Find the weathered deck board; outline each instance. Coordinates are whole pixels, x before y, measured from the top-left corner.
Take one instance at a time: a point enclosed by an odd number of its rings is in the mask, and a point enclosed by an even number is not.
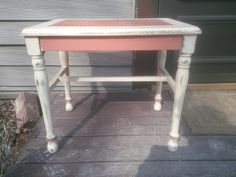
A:
[[[49,154],[46,150],[45,133],[42,120],[39,121],[32,136],[19,157],[15,166],[8,172],[7,177],[43,177],[100,176],[126,176],[146,177],[152,176],[173,177],[177,176],[196,177],[234,177],[236,173],[236,136],[211,136],[205,135],[197,136],[192,135],[185,122],[182,123],[181,134],[184,135],[180,140],[180,146],[179,151],[172,153],[168,151],[166,145],[171,121],[172,103],[170,94],[164,93],[164,104],[161,112],[157,112],[153,111],[153,94],[143,91],[141,92],[115,93],[97,94],[87,94],[73,95],[76,106],[74,111],[70,113],[64,112],[64,95],[59,95],[54,98],[54,102],[52,106],[54,122],[56,127],[56,131],[59,136],[58,140],[60,149],[56,154]]]
[[[65,137],[80,136],[122,136],[126,135],[128,136],[135,135],[133,136],[142,135],[168,135],[169,133],[171,120],[166,117],[133,117],[129,118],[125,117],[97,117],[95,116],[91,118],[86,118],[82,119],[78,118],[65,117],[65,119],[54,119],[55,131],[58,137],[62,137],[67,136]],[[45,137],[45,130],[44,125],[42,120],[38,123],[37,127],[32,134],[32,137]],[[189,129],[185,126],[181,125],[181,135],[189,135],[190,133]]]
[[[191,91],[186,94],[185,108],[183,112],[183,116],[191,129],[193,134],[198,134],[225,135],[236,135],[236,113],[235,109],[236,101],[236,91],[205,91],[197,92]]]
[[[155,93],[147,91],[148,90],[139,90],[135,91],[121,92],[116,92],[110,93],[112,92],[105,93],[95,94],[97,93],[85,94],[87,93],[79,94],[74,94],[72,95],[75,102],[80,102],[76,104],[86,103],[86,101],[91,104],[91,101],[98,101],[98,99],[105,99],[111,101],[150,101],[154,100],[154,97]],[[58,94],[52,106],[59,104],[63,104],[64,102],[63,97],[64,99],[64,95],[62,94],[59,95]],[[166,101],[172,101],[171,94],[167,91],[162,94],[163,99],[164,103]]]
[[[154,101],[150,102],[139,102],[138,104],[134,102],[128,102],[122,101],[118,102],[112,101],[109,102],[105,101],[100,101],[100,103],[92,104],[94,103],[83,105],[77,106],[75,103],[75,107],[79,108],[71,112],[62,111],[59,109],[62,109],[64,105],[57,105],[53,106],[53,110],[52,114],[55,119],[62,117],[81,117],[90,116],[90,117],[95,115],[101,117],[101,116],[112,117],[110,116],[119,117],[137,117],[135,116],[142,117],[148,116],[151,117],[161,117],[165,116],[166,117],[171,116],[171,111],[166,111],[154,112],[153,107]],[[170,102],[166,102],[166,104],[162,107],[171,108],[172,106],[172,102],[170,105]],[[128,111],[125,110],[130,110]]]
[[[148,96],[143,98],[143,94],[133,93],[124,93],[100,94],[99,96],[95,94],[86,94],[75,97],[75,105],[76,109],[72,112],[67,112],[63,110],[64,104],[63,96],[59,96],[55,98],[54,105],[52,105],[55,130],[58,137],[69,136],[99,136],[138,135],[168,135],[170,130],[172,103],[170,96],[166,93],[164,96],[163,110],[159,112],[153,111],[153,96],[147,93],[142,92]],[[45,136],[45,128],[42,120],[38,124],[33,134],[34,137],[40,137]],[[181,126],[181,134],[189,134],[189,129],[185,126]]]
[[[17,164],[12,171],[12,172],[5,176],[8,177],[31,177],[29,176],[38,177],[73,177],[93,177],[100,176],[125,177],[158,177],[156,176],[165,177],[229,177],[235,177],[236,171],[236,163],[233,161],[144,161],[140,162],[108,162],[86,163],[47,164]]]
[[[153,161],[194,161],[199,160],[203,161],[224,160],[236,160],[236,154],[235,137],[219,137],[197,136],[190,136],[181,138],[178,151],[174,153],[168,151],[166,145],[168,137],[166,136],[100,136],[94,137],[65,137],[58,140],[61,149],[54,155],[46,152],[46,144],[44,138],[36,138],[30,141],[30,145],[26,146],[18,160],[18,163],[66,163],[89,162],[98,162],[131,161],[146,161],[144,160]]]
[[[148,116],[151,117],[163,117],[163,116],[167,117],[171,115],[172,102],[169,94],[165,93],[163,100],[163,110],[159,112],[153,110],[154,99],[154,95],[150,94],[147,92],[125,92],[123,93],[109,93],[97,95],[98,94],[84,94],[77,96],[73,96],[72,95],[75,109],[71,112],[66,112],[65,110],[61,109],[64,104],[64,99],[63,101],[64,96],[58,96],[54,101],[54,105],[52,105],[52,114],[54,118],[61,117],[77,117],[90,116],[97,115],[95,116],[118,117],[137,117],[135,116],[144,117]]]

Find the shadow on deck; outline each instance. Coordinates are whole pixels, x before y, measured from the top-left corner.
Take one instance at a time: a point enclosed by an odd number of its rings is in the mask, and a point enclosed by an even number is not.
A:
[[[153,111],[153,95],[141,90],[141,92],[74,95],[75,101],[75,109],[72,113],[64,111],[64,103],[63,96],[59,95],[56,98],[52,106],[55,130],[58,136],[58,140],[60,149],[56,154],[50,154],[46,151],[45,132],[42,120],[39,121],[32,134],[32,136],[19,157],[14,167],[7,173],[6,177],[48,177],[97,176],[144,176],[142,177],[153,176],[172,177],[179,176],[204,177],[217,176],[232,177],[236,175],[236,136],[223,136],[193,135],[183,120],[181,128],[181,137],[179,151],[172,153],[167,150],[166,145],[171,122],[172,104],[171,96],[166,92],[164,95],[163,109],[159,112]]]

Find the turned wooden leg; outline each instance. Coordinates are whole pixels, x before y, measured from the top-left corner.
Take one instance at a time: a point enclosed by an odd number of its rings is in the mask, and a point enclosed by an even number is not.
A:
[[[180,55],[178,61],[178,68],[177,70],[175,82],[176,82],[175,89],[174,104],[173,108],[172,123],[170,134],[170,137],[168,143],[168,149],[173,152],[178,150],[179,130],[180,123],[182,110],[183,106],[184,98],[187,86],[189,75],[189,69],[191,60],[191,56],[194,51],[196,36],[185,36],[184,39],[183,43],[183,47],[180,53]]]
[[[37,89],[43,114],[44,121],[46,130],[46,138],[48,142],[47,146],[47,150],[51,153],[55,153],[58,149],[58,145],[56,141],[56,137],[53,131],[52,119],[51,114],[50,104],[49,95],[49,91],[48,80],[47,75],[45,69],[45,62],[42,54],[40,55],[32,55],[32,63],[34,71],[34,76]]]
[[[154,110],[159,111],[161,110],[161,105],[162,97],[161,95],[162,91],[162,87],[163,83],[160,81],[161,82],[157,82],[156,87],[156,93],[155,97]],[[164,68],[165,66],[166,60],[166,56],[167,52],[164,50],[162,51],[158,51],[157,60],[158,60],[157,63],[158,64],[157,67],[157,75],[160,76],[161,74],[161,68]]]
[[[73,109],[72,100],[70,92],[70,83],[68,78],[69,76],[69,63],[68,52],[64,51],[60,51],[59,54],[59,56],[61,67],[66,67],[66,70],[63,76],[64,78],[65,94],[65,102],[66,102],[65,106],[65,110],[68,111],[72,111]]]

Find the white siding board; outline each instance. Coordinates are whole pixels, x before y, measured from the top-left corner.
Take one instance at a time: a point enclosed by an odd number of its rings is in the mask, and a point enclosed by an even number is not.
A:
[[[117,66],[132,66],[132,53],[130,52],[120,52],[112,53],[114,52],[100,53],[86,53],[74,52],[70,52],[69,55],[70,61],[70,65],[73,66],[110,66],[110,67]],[[8,46],[6,47],[0,47],[0,65],[3,66],[31,66],[31,60],[30,56],[28,56],[26,49],[26,47],[22,46],[14,46],[10,47]],[[58,54],[58,52],[48,52],[46,53],[45,54],[46,64],[49,65],[59,65]]]
[[[23,45],[25,44],[24,39],[20,34],[23,29],[23,28],[38,24],[40,22],[24,22],[19,21],[15,22],[0,22],[0,45]]]
[[[10,87],[17,86],[15,87],[24,86],[34,86],[35,84],[33,78],[33,71],[32,67],[1,67],[0,70],[0,86],[12,86]],[[96,68],[90,67],[71,67],[70,70],[70,75],[73,76],[127,76],[131,75],[131,71],[130,67],[94,67]],[[92,85],[103,86],[131,86],[131,83],[97,83],[99,84],[92,83]],[[59,67],[46,67],[49,79],[53,77],[56,74],[59,69]],[[91,83],[75,83],[71,85],[74,86],[87,86],[87,87],[91,85]],[[63,85],[61,82],[59,85]]]
[[[116,0],[112,1],[110,0],[88,0],[90,1],[82,0],[72,0],[68,1],[62,0],[47,0],[49,1],[41,0],[6,0],[0,0],[0,20],[49,20],[57,18],[127,18],[134,17],[134,0]]]
[[[40,0],[26,0],[22,1],[10,0],[6,1],[0,0],[0,91],[26,91],[35,90],[33,75],[31,64],[31,60],[26,51],[24,39],[20,35],[21,30],[26,27],[31,26],[46,21],[57,18],[134,18],[135,14],[135,0],[117,0],[113,1],[107,0],[92,0],[88,1],[80,0],[73,0],[69,1],[59,0],[52,0],[48,1]],[[96,75],[106,75],[110,76],[117,75],[132,75],[132,52],[102,53],[86,53],[70,52],[70,64],[72,67],[72,74],[77,72],[82,75],[90,76],[91,72]],[[80,85],[73,86],[71,90],[88,91],[99,89],[97,90],[124,90],[131,89],[132,83],[99,83],[97,88],[90,87],[92,83],[81,83]],[[59,64],[58,57],[58,53],[55,52],[45,53],[46,63],[49,70],[49,77],[52,77],[53,73],[56,73],[57,67]],[[62,86],[55,88],[57,90],[63,90]]]

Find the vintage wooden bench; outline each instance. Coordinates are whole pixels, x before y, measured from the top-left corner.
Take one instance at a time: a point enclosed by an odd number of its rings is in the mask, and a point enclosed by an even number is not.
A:
[[[191,60],[191,56],[194,51],[197,36],[202,31],[197,27],[171,19],[165,18],[148,18],[146,19],[117,19],[113,20],[105,19],[90,20],[86,19],[58,19],[54,20],[34,26],[26,28],[22,31],[22,35],[24,36],[28,53],[31,57],[33,66],[36,85],[41,103],[46,131],[46,136],[48,143],[47,148],[49,152],[53,153],[57,151],[58,147],[52,124],[49,96],[50,91],[60,81],[64,82],[65,88],[66,111],[73,111],[72,99],[70,92],[70,82],[151,82],[155,81],[157,84],[154,109],[158,111],[161,110],[161,100],[162,82],[166,81],[175,92],[172,122],[169,141],[167,146],[170,151],[176,151],[178,147],[179,131],[179,127],[184,98],[189,76],[189,69]],[[100,51],[158,51],[158,76],[148,76],[106,77],[102,76],[90,77],[73,77],[69,76],[69,68],[68,51],[81,51],[85,52]],[[45,69],[44,51],[59,51],[59,57],[61,65],[61,69],[49,83]],[[175,81],[170,75],[165,68],[166,54],[168,50],[179,50],[178,68]]]

